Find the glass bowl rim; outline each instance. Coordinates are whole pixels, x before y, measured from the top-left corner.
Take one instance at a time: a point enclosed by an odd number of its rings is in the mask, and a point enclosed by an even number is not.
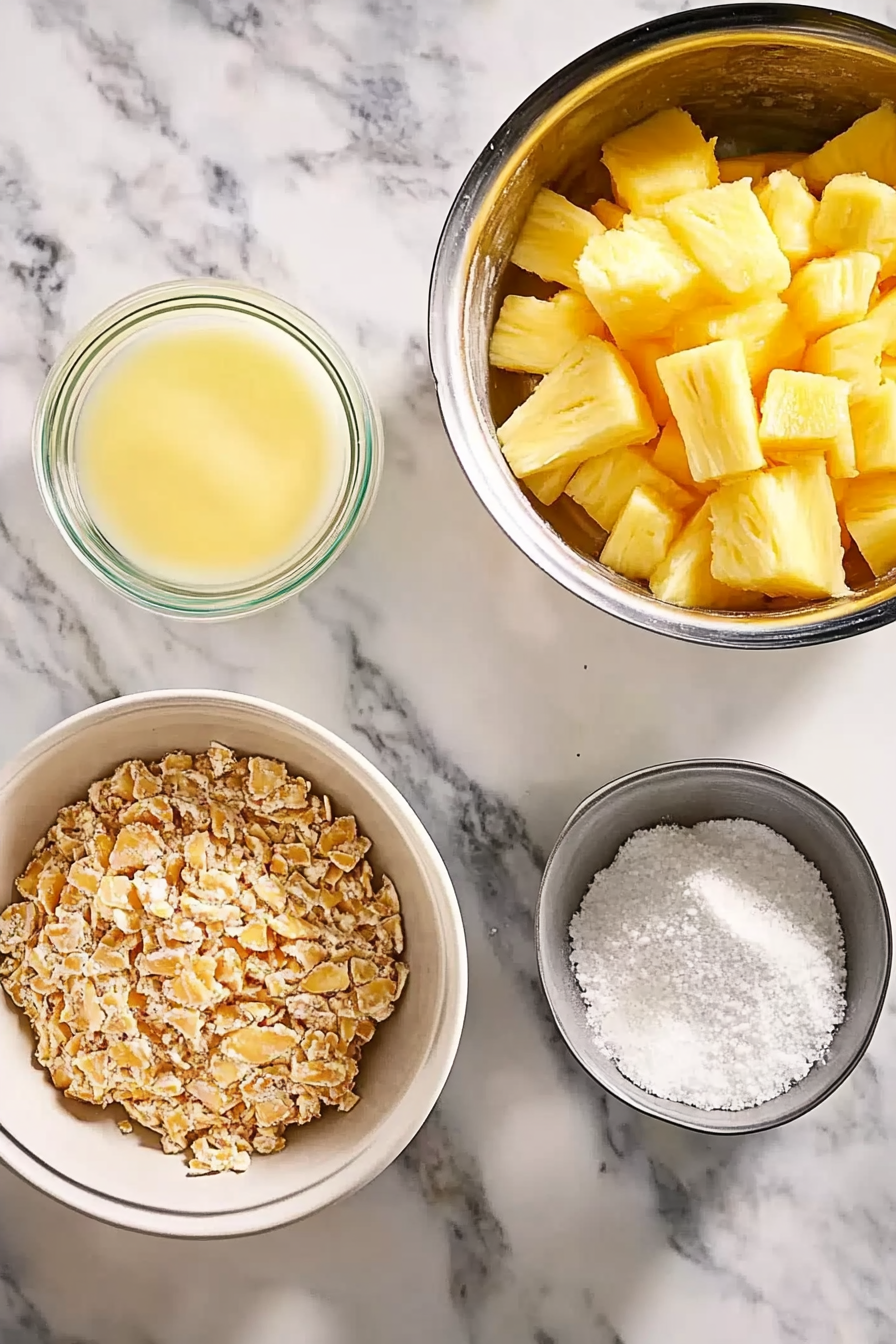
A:
[[[249,615],[279,604],[318,578],[343,550],[371,509],[382,471],[383,439],[380,417],[362,377],[339,343],[308,313],[264,290],[219,278],[203,277],[166,281],[142,288],[106,307],[76,332],[55,360],[41,390],[32,422],[32,460],[41,501],[69,548],[100,581],[139,607],[173,618],[215,621]],[[66,457],[71,454],[71,424],[59,418],[102,357],[106,357],[137,329],[164,317],[193,310],[226,311],[266,322],[304,347],[329,377],[344,407],[349,443],[347,478],[329,517],[310,544],[264,575],[228,584],[191,587],[161,579],[131,563],[102,537],[77,491],[74,472]],[[76,497],[82,517],[71,504]]]

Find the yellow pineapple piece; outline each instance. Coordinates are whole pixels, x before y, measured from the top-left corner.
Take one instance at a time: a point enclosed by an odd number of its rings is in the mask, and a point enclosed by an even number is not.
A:
[[[698,268],[659,220],[636,218],[628,214],[619,228],[606,231],[590,240],[577,264],[581,287],[618,342],[622,343],[664,332],[678,314],[690,304],[698,293],[702,277]]]
[[[681,195],[667,204],[663,211],[663,219],[676,239],[694,258],[729,302],[735,304],[780,293],[791,282],[790,266],[748,181],[743,180]]]
[[[564,290],[545,300],[519,295],[508,295],[503,302],[490,342],[489,357],[491,364],[507,370],[545,374],[551,371],[571,348],[587,335],[604,335],[606,330],[603,322],[585,296],[570,290]]]
[[[765,176],[767,169],[765,155],[751,155],[747,156],[722,158],[718,161],[719,175],[721,183],[728,183],[738,181],[744,178],[749,178],[752,183],[756,183]]]
[[[896,358],[885,354],[882,356],[880,372],[883,380],[896,381]]]
[[[548,188],[543,188],[538,193],[528,213],[516,242],[511,259],[519,268],[533,273],[548,281],[554,281],[575,290],[582,290],[574,264],[590,239],[604,231],[603,225],[590,211],[582,209]]]
[[[591,211],[606,228],[610,229],[618,227],[629,212],[623,207],[612,201],[600,199],[591,206]]]
[[[839,520],[831,484],[821,457],[812,457],[803,462],[755,472],[721,485],[709,501],[712,520],[712,576],[729,585],[774,596],[813,598],[828,597],[845,591]]]
[[[602,159],[611,175],[618,202],[639,213],[654,214],[668,201],[685,192],[715,185],[719,180],[717,163],[713,152],[715,141],[707,141],[688,113],[678,108],[658,112],[643,122],[609,139],[603,146]]]
[[[802,159],[803,155],[789,151],[766,151],[763,156],[765,161],[766,175],[770,175],[774,172],[782,170],[790,171],[796,163]]]
[[[804,370],[841,378],[849,384],[853,394],[860,395],[873,390],[879,385],[882,339],[879,326],[868,318],[832,331],[808,346],[803,361]]]
[[[696,498],[690,491],[683,489],[672,479],[657,469],[651,459],[650,449],[641,448],[623,448],[587,461],[578,469],[566,488],[566,493],[608,532],[613,528],[626,502],[636,487],[643,486],[666,499],[674,509],[684,513],[695,506]]]
[[[843,503],[843,515],[846,526],[858,548],[876,577],[881,577],[896,566],[896,474],[889,473],[857,478],[849,484]]]
[[[624,342],[621,348],[632,366],[639,383],[647,398],[657,424],[661,426],[666,424],[671,416],[671,409],[664,388],[657,372],[657,361],[674,351],[671,341],[659,339]]]
[[[888,292],[870,307],[867,321],[879,331],[882,347],[885,352],[892,354],[896,351],[896,288]]]
[[[684,489],[702,494],[709,494],[714,487],[714,483],[696,482],[691,472],[683,439],[674,419],[669,419],[662,429],[652,460],[655,467],[678,484]]]
[[[762,604],[762,595],[737,590],[717,580],[711,572],[711,552],[712,531],[710,501],[708,499],[677,536],[663,560],[650,576],[650,590],[660,600],[678,606],[722,610],[752,609]]]
[[[690,468],[695,481],[702,482],[761,468],[765,463],[758,435],[758,419],[743,344],[736,340],[724,340],[667,356],[657,362],[657,369],[685,444]]]
[[[633,580],[648,580],[665,556],[683,522],[683,515],[670,506],[663,496],[641,486],[636,486],[619,515],[600,554],[601,562],[623,576]]]
[[[742,341],[753,388],[762,385],[773,368],[798,368],[802,360],[806,342],[790,310],[781,299],[771,298],[743,307],[721,305],[698,309],[680,319],[674,327],[673,341],[676,351],[689,349],[715,341],[735,339]]]
[[[787,151],[768,151],[757,154],[725,158],[718,161],[720,181],[724,183],[750,178],[754,185],[774,172],[788,169],[803,156]]]
[[[890,104],[883,104],[880,108],[861,117],[844,132],[830,140],[820,150],[792,165],[792,171],[805,179],[811,190],[820,191],[834,178],[841,174],[865,173],[870,177],[896,188],[896,114]]]
[[[846,495],[850,485],[850,481],[845,479],[832,479],[831,483],[840,522],[841,545],[845,554],[853,545],[852,538],[845,524],[843,513]]]
[[[875,254],[880,260],[882,278],[893,274],[893,264],[896,253],[896,191],[890,186],[860,174],[843,174],[831,180],[824,189],[815,225],[815,237],[830,252],[856,251]]]
[[[576,470],[575,466],[562,465],[558,467],[550,467],[523,478],[523,483],[541,503],[548,506],[553,504],[563,493]]]
[[[654,437],[658,429],[630,365],[616,347],[598,337],[588,336],[574,346],[496,432],[513,474],[523,478],[552,466],[574,466],[595,455],[617,447],[646,443]]]
[[[864,396],[852,398],[850,406],[856,465],[860,473],[896,471],[896,381],[887,380],[878,388]]]
[[[869,252],[851,252],[836,256],[820,258],[810,261],[798,272],[784,297],[808,341],[813,341],[835,329],[857,321],[866,316],[880,266],[880,258]]]
[[[855,476],[858,472],[856,461],[854,440],[851,429],[849,433],[844,432],[838,439],[835,445],[826,456],[827,471],[832,480],[846,480]]]
[[[785,169],[770,173],[768,179],[759,183],[755,189],[757,199],[770,224],[782,251],[795,270],[810,259],[821,254],[824,250],[816,238],[814,228],[820,205],[801,179]]]
[[[830,474],[839,478],[856,475],[856,460],[850,416],[849,386],[836,377],[796,371],[772,370],[763,401],[759,434],[763,450],[770,461],[789,462],[807,453],[826,454]]]
[[[849,389],[846,383],[834,377],[799,371],[775,369],[770,374],[761,410],[760,441],[766,453],[771,456],[780,451],[789,454],[815,451],[826,452],[831,450],[849,422]]]

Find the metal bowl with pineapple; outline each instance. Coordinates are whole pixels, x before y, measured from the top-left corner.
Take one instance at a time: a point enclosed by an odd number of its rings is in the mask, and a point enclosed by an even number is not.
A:
[[[896,619],[896,113],[887,98],[896,91],[896,33],[880,25],[828,11],[783,5],[740,5],[679,14],[613,39],[554,76],[512,115],[475,164],[449,215],[435,261],[430,306],[430,355],[446,427],[469,480],[501,527],[545,571],[594,605],[645,627],[692,640],[741,646],[784,646],[840,637]]]

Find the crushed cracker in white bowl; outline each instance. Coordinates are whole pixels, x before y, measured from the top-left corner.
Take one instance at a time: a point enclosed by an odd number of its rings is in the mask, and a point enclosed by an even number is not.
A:
[[[465,1005],[466,961],[460,918],[448,875],[420,822],[390,784],[361,756],[313,723],[264,702],[210,692],[165,692],[112,701],[67,721],[30,746],[0,776],[0,983],[0,1045],[8,1086],[0,1091],[0,1157],[49,1193],[85,1211],[129,1227],[185,1235],[228,1235],[272,1226],[313,1211],[366,1183],[402,1150],[435,1102],[454,1056]],[[188,1178],[220,1172],[210,1183]]]
[[[288,775],[285,763],[261,757],[239,758],[227,747],[213,742],[206,753],[171,752],[158,762],[126,761],[109,777],[91,784],[87,798],[63,808],[15,885],[22,898],[0,913],[0,985],[28,1017],[37,1040],[36,1057],[65,1096],[96,1105],[121,1104],[128,1116],[118,1126],[130,1133],[132,1120],[159,1134],[165,1153],[192,1152],[192,1174],[247,1170],[252,1151],[266,1155],[284,1148],[286,1126],[311,1122],[327,1104],[348,1112],[360,1099],[355,1087],[361,1050],[393,1010],[407,977],[397,891],[386,875],[377,884],[366,856],[372,846],[351,815],[334,817],[330,799],[314,794],[308,781]]]

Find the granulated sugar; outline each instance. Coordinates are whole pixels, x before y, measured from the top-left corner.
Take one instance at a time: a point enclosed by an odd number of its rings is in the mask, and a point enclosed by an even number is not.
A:
[[[620,850],[610,866],[597,874],[570,926],[572,964],[587,1006],[587,1018],[597,1044],[614,1059],[624,1076],[655,1095],[706,1109],[742,1110],[783,1093],[823,1058],[845,1011],[846,972],[842,932],[835,905],[816,868],[777,833],[755,822],[735,819],[705,822],[690,829],[664,825],[635,834]]]

